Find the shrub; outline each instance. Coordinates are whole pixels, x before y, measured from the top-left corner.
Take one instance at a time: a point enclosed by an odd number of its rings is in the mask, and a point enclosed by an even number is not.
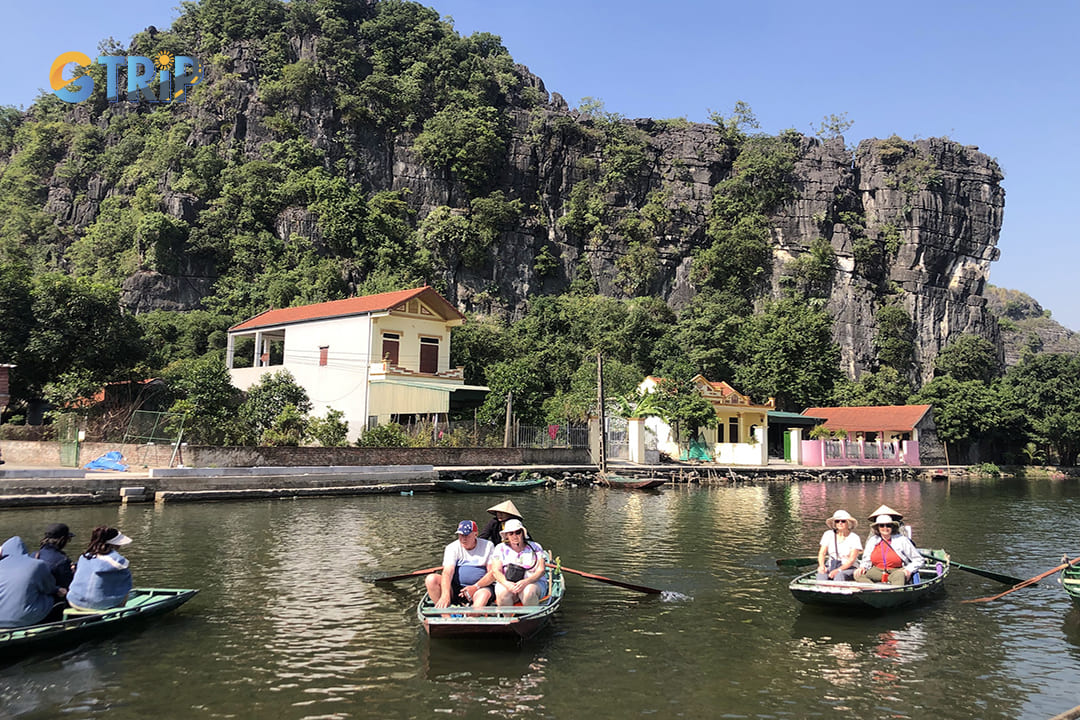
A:
[[[389,423],[384,425],[379,425],[366,431],[356,442],[357,447],[408,447],[412,445],[412,439],[398,423]]]

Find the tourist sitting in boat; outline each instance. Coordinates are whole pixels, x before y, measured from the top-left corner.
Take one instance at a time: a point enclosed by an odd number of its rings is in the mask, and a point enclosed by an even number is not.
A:
[[[542,547],[534,541],[527,539],[527,532],[520,520],[512,519],[505,523],[501,533],[504,542],[496,546],[490,566],[495,578],[495,596],[497,606],[509,606],[518,603],[522,605],[538,605],[541,599],[547,595],[547,581]]]
[[[93,530],[87,549],[79,558],[67,597],[70,606],[79,610],[103,610],[123,605],[133,586],[133,582],[128,560],[118,553],[117,548],[130,544],[132,540],[115,528],[100,526]]]
[[[45,563],[26,554],[26,549],[20,537],[14,536],[5,541],[0,548],[0,627],[9,628],[33,625],[42,622],[49,615],[55,604],[57,588],[53,577]]]
[[[855,572],[855,581],[868,583],[879,582],[887,582],[894,585],[903,585],[910,581],[912,577],[923,565],[925,561],[919,551],[909,539],[899,532],[899,521],[889,514],[881,514],[876,517],[858,568]]]
[[[426,576],[425,583],[428,595],[437,608],[447,608],[453,603],[470,603],[475,607],[484,607],[492,598],[491,584],[494,576],[488,568],[494,547],[491,542],[479,537],[476,523],[471,520],[462,520],[456,529],[457,539],[444,548],[442,572]]]
[[[852,581],[862,547],[861,541],[855,531],[859,522],[846,511],[841,509],[836,511],[825,523],[830,529],[825,531],[820,542],[816,580],[833,580]]]
[[[504,526],[504,523],[511,519],[516,519],[523,523],[523,517],[512,501],[509,500],[486,509],[493,516],[484,529],[480,532],[479,537],[488,540],[496,545],[503,541],[500,533]]]
[[[60,523],[55,523],[48,526],[41,541],[39,550],[32,556],[45,562],[54,578],[58,589],[62,588],[65,594],[72,581],[75,565],[63,550],[70,540],[75,537],[66,524]]]

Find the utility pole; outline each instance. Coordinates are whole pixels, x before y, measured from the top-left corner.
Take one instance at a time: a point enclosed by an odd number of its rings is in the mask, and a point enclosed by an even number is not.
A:
[[[506,404],[504,434],[504,448],[511,448],[512,409],[512,391],[508,391]]]
[[[599,468],[601,473],[607,473],[606,452],[606,431],[605,408],[603,378],[602,355],[597,352],[597,380],[599,427]]]

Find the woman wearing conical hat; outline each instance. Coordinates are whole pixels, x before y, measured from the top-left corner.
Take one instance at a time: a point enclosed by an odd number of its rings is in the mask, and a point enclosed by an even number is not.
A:
[[[478,536],[497,544],[504,540],[500,533],[503,528],[505,522],[512,519],[523,521],[523,517],[512,501],[508,500],[486,509],[493,517]]]
[[[899,522],[892,513],[884,512],[872,519],[872,532],[867,540],[859,566],[855,572],[855,580],[861,582],[887,582],[894,585],[903,585],[910,581],[914,573],[922,567],[925,561],[919,551],[909,539],[899,532]]]

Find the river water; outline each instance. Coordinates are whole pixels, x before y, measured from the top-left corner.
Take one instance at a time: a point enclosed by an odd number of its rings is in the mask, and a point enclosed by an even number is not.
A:
[[[0,510],[0,535],[21,534],[31,547],[47,523],[64,520],[77,534],[71,554],[77,553],[96,524],[115,524],[136,541],[125,549],[139,586],[202,588],[200,594],[181,609],[139,630],[0,667],[0,717],[132,720],[150,718],[597,718],[1048,718],[1080,703],[1080,617],[1054,578],[987,604],[962,604],[960,600],[994,594],[1006,587],[954,569],[944,598],[926,606],[881,616],[855,616],[801,606],[785,589],[793,571],[776,569],[775,558],[814,554],[827,517],[839,507],[862,519],[858,531],[865,537],[868,514],[882,502],[905,513],[920,547],[945,547],[958,562],[1026,578],[1058,565],[1062,554],[1080,555],[1080,489],[1073,480],[1003,480],[714,487],[674,486],[651,492],[575,488],[547,489],[512,496],[533,536],[573,568],[665,589],[664,596],[645,595],[570,575],[562,608],[551,626],[525,645],[429,641],[414,617],[421,579],[374,586],[369,578],[436,565],[459,519],[487,520],[484,509],[510,496],[433,494],[209,504]]]

